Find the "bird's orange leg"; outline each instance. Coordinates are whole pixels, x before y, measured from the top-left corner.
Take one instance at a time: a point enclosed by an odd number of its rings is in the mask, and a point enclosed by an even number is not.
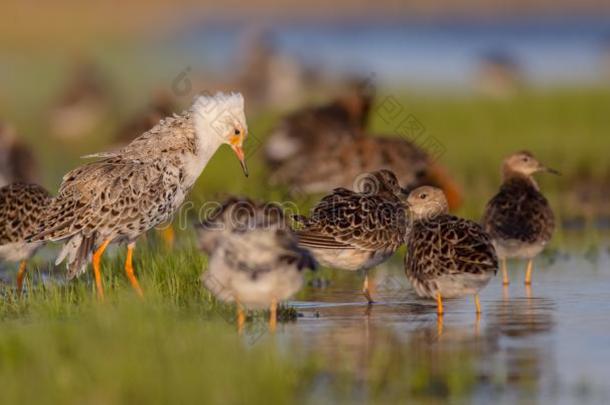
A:
[[[237,319],[236,317],[237,326],[237,330],[240,335],[243,331],[246,319],[245,314],[243,308],[240,303],[239,299],[235,299],[237,314]]]
[[[26,268],[27,260],[24,260],[20,262],[20,263],[17,275],[17,290],[18,294],[22,294],[23,280],[24,279],[26,272]]]
[[[133,251],[135,247],[135,243],[130,243],[127,247],[127,254],[125,264],[125,271],[128,278],[133,288],[139,297],[143,297],[143,292],[136,277],[135,276],[133,267],[132,263],[133,255]]]
[[[371,292],[372,290],[372,285],[373,283],[369,281],[368,271],[367,273],[366,271],[362,291],[369,304],[373,304],[374,303]]]
[[[481,312],[481,308],[480,299],[478,294],[475,294],[475,302],[476,312],[477,316],[480,316]]]
[[[531,285],[531,279],[533,267],[533,261],[534,260],[530,259],[528,261],[525,280],[525,285]]]
[[[269,329],[272,333],[274,333],[276,329],[277,323],[277,301],[274,297],[271,302],[270,310]]]
[[[444,313],[442,297],[440,293],[441,292],[439,292],[436,297],[437,303],[437,314],[442,316]]]
[[[104,291],[101,277],[100,266],[100,261],[103,254],[110,242],[110,240],[105,240],[102,244],[95,252],[92,259],[93,264],[93,268],[96,285],[96,290],[98,299],[104,301]]]
[[[509,279],[508,275],[506,258],[502,258],[501,261],[501,267],[503,279],[503,285],[509,285]]]

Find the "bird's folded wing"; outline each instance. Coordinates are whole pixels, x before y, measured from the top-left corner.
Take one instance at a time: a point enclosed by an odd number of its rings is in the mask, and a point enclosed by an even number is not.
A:
[[[300,247],[301,246],[311,248],[336,249],[355,249],[355,247],[345,243],[336,240],[335,238],[318,233],[304,230],[296,232]]]

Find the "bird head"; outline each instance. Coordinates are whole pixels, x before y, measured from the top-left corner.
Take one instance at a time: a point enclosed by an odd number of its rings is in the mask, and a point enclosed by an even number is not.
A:
[[[392,171],[386,169],[383,169],[371,172],[367,172],[357,177],[354,181],[353,189],[358,192],[371,195],[388,194],[399,195],[401,191],[400,185],[396,176]]]
[[[205,127],[202,132],[211,133],[218,144],[228,144],[234,152],[238,159],[245,175],[248,176],[248,173],[243,146],[248,134],[247,126],[244,108],[244,101],[243,96],[239,93],[217,93],[212,96],[204,95],[197,98],[193,109],[197,116]]]
[[[430,186],[423,186],[415,189],[409,193],[407,200],[408,206],[414,220],[418,220],[432,218],[438,215],[444,214],[448,212],[448,202],[442,190],[438,188]]]
[[[503,173],[505,178],[515,174],[517,174],[529,177],[538,172],[546,172],[558,175],[560,174],[557,170],[549,168],[538,161],[533,155],[533,154],[527,151],[521,151],[512,154],[505,159],[503,163]]]

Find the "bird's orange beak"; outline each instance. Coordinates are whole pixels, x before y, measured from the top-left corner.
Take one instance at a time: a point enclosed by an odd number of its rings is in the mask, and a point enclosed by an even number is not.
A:
[[[453,211],[460,207],[462,200],[462,196],[461,189],[448,173],[445,168],[437,163],[431,163],[428,172],[429,180],[442,189],[447,199],[450,210]]]
[[[230,140],[230,145],[232,149],[236,155],[239,161],[245,176],[248,177],[249,173],[248,174],[248,169],[245,160],[245,156],[244,151],[242,146],[244,138],[244,135],[234,135]]]

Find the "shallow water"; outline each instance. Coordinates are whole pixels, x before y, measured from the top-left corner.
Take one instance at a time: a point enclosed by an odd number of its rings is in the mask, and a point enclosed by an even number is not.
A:
[[[451,373],[465,373],[462,394],[471,401],[486,402],[491,399],[504,403],[536,401],[551,401],[559,403],[588,402],[601,403],[610,401],[610,387],[607,383],[610,372],[610,257],[606,250],[591,261],[582,256],[564,256],[559,260],[539,259],[534,274],[534,285],[529,289],[523,285],[524,265],[512,262],[510,272],[512,284],[504,289],[498,276],[481,294],[483,315],[476,321],[473,299],[467,298],[446,301],[442,325],[437,320],[434,302],[417,299],[408,287],[398,261],[375,271],[378,303],[368,308],[358,290],[359,276],[355,274],[324,289],[308,287],[303,301],[292,302],[302,316],[295,322],[280,325],[276,338],[285,350],[302,355],[317,355],[326,360],[329,374],[351,371],[364,380],[382,381],[385,377],[378,377],[384,368],[392,368],[393,362],[411,362],[427,368],[426,375],[452,381]],[[316,400],[324,397],[326,383],[322,382],[311,391]],[[351,393],[355,399],[367,399],[367,391],[353,386]],[[433,396],[444,397],[443,384]]]

